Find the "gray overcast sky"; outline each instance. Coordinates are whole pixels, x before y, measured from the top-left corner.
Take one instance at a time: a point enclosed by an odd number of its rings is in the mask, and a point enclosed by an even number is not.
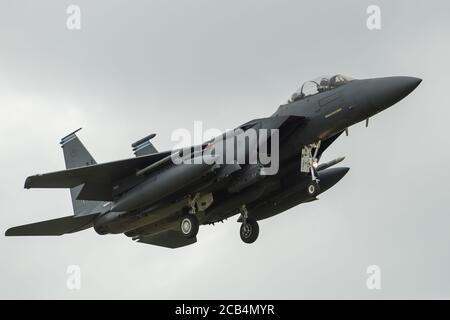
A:
[[[260,239],[251,246],[241,243],[235,218],[215,226],[201,227],[197,244],[176,251],[135,243],[122,235],[100,237],[92,230],[56,238],[0,238],[0,298],[415,298],[450,298],[450,213],[448,208],[450,99],[449,95],[450,5],[449,1],[373,1],[357,0],[335,1],[154,1],[38,1],[6,0],[0,3],[0,138],[2,177],[0,188],[0,224],[3,233],[10,226],[69,215],[72,211],[68,190],[23,190],[23,183],[27,175],[63,169],[64,163],[58,139],[78,127],[84,128],[79,135],[99,163],[131,156],[131,143],[151,132],[159,133],[154,141],[159,149],[171,148],[170,134],[176,128],[193,129],[194,120],[202,120],[205,127],[228,129],[252,119],[270,115],[303,81],[325,74],[341,73],[359,78],[399,75],[416,76],[425,79],[415,92],[395,106],[372,119],[368,130],[361,124],[350,128],[350,137],[341,137],[324,156],[325,161],[345,154],[345,165],[351,167],[349,174],[317,202],[299,206],[261,223]],[[382,290],[372,292],[366,288],[366,266],[378,264],[382,271]],[[381,7],[382,30],[370,32],[366,26],[366,9],[372,3]],[[73,264],[81,266],[81,290],[71,291],[66,288],[66,267]],[[81,9],[81,31],[68,31],[66,25],[68,4],[78,4]]]

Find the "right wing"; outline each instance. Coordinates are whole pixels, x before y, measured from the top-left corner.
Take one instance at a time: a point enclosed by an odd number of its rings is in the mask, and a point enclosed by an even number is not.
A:
[[[189,245],[194,243],[197,241],[197,237],[191,238],[186,238],[178,231],[173,230],[169,230],[155,235],[147,236],[137,236],[137,242],[159,246],[163,247],[172,248],[172,249],[181,247]]]

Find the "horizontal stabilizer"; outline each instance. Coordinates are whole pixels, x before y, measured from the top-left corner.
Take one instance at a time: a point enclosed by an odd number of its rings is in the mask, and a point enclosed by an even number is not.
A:
[[[77,216],[70,216],[49,220],[39,222],[15,227],[8,229],[5,234],[7,236],[55,236],[80,231],[88,228],[92,226],[93,221],[98,214],[89,214],[91,215]]]

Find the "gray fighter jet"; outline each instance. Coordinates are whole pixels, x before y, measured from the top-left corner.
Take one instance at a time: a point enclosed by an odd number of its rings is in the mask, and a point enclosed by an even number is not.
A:
[[[93,227],[99,235],[122,233],[139,242],[172,248],[182,247],[196,242],[199,225],[213,224],[239,214],[241,239],[246,243],[253,243],[259,235],[258,221],[276,215],[302,203],[317,200],[317,196],[335,185],[349,171],[347,167],[332,167],[344,159],[339,158],[326,163],[319,163],[323,152],[344,132],[352,125],[365,120],[367,126],[369,118],[393,105],[411,93],[420,83],[421,79],[410,77],[392,77],[358,80],[340,75],[305,82],[298,91],[270,117],[250,121],[216,139],[191,148],[158,152],[150,141],[156,134],[150,135],[132,144],[135,157],[128,159],[98,164],[77,137],[76,131],[62,138],[61,142],[67,170],[31,176],[26,179],[24,188],[70,188],[74,215],[11,228],[6,231],[6,236],[46,236],[67,234]],[[266,174],[268,163],[260,160],[262,154],[278,161],[276,173]],[[244,145],[243,158],[238,159],[235,152],[223,147],[230,141],[236,142],[233,146],[233,151]],[[226,149],[227,161],[216,161],[221,157],[218,149]],[[259,155],[253,163],[249,160],[251,150],[257,150]],[[257,140],[251,139],[247,132],[256,131]]]

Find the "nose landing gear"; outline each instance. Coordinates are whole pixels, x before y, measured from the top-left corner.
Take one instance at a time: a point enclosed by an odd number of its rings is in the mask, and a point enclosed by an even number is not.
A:
[[[321,141],[303,147],[301,153],[301,162],[300,171],[304,173],[309,173],[311,177],[311,181],[307,185],[306,189],[308,194],[313,197],[317,195],[320,191],[319,180],[317,176],[316,168],[318,165],[317,155],[321,145]]]
[[[312,197],[317,195],[319,192],[320,191],[320,187],[317,181],[313,180],[307,184],[307,191],[308,195],[312,196]]]
[[[259,226],[257,222],[257,221],[248,218],[248,213],[246,208],[244,204],[241,207],[241,213],[242,223],[240,229],[240,236],[242,241],[249,244],[255,242],[258,237],[259,233]]]

